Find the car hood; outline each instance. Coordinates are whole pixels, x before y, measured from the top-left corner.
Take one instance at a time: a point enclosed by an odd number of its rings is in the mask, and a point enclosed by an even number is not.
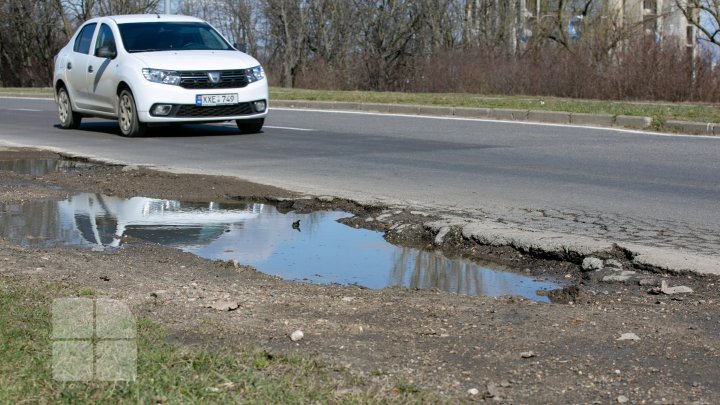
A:
[[[131,55],[139,60],[149,68],[157,69],[183,71],[194,70],[227,70],[247,68],[258,66],[259,62],[251,56],[238,51],[165,51],[163,52],[151,52],[133,53]]]

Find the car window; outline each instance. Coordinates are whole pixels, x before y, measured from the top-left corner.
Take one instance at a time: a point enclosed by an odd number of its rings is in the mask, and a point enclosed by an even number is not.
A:
[[[92,23],[83,27],[81,31],[77,37],[75,41],[73,51],[85,54],[89,53],[92,38],[97,24],[96,23]]]
[[[99,31],[96,42],[95,47],[95,52],[100,48],[104,47],[109,48],[114,51],[116,49],[115,40],[111,29],[107,24],[102,24]]]
[[[148,23],[127,23],[118,25],[123,45],[126,51],[131,53],[136,52],[167,51],[174,50],[235,50],[212,27],[205,23],[197,22],[150,22]]]

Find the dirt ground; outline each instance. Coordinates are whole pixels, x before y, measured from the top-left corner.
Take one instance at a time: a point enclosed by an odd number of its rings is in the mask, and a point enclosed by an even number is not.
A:
[[[313,285],[281,280],[237,263],[206,260],[177,250],[136,240],[126,240],[123,248],[100,251],[77,247],[25,248],[0,239],[0,276],[26,284],[59,283],[93,289],[102,296],[126,302],[136,314],[165,324],[174,340],[187,344],[205,344],[226,346],[253,345],[274,352],[300,352],[319,355],[380,386],[400,379],[450,400],[502,403],[555,403],[720,404],[720,280],[712,277],[660,274],[632,268],[619,251],[597,259],[604,270],[584,270],[580,263],[554,261],[507,249],[479,246],[452,234],[442,246],[446,252],[496,262],[539,277],[555,277],[569,284],[565,290],[551,293],[552,305],[514,297],[495,298],[462,296],[434,290],[385,289],[371,290],[355,286]],[[7,214],[6,206],[32,200],[62,199],[75,192],[94,192],[125,197],[140,196],[197,201],[251,200],[276,203],[282,211],[343,208],[358,215],[348,225],[388,230],[388,240],[418,247],[431,245],[434,237],[422,224],[429,219],[406,210],[393,211],[384,222],[365,220],[387,211],[387,207],[363,207],[344,200],[314,199],[291,192],[229,178],[182,175],[98,164],[36,177],[0,170],[0,216]],[[59,157],[49,152],[0,148],[0,160]],[[663,279],[670,286],[690,286],[692,293],[665,294],[658,290]],[[225,303],[237,303],[237,309],[226,311],[210,308]],[[305,338],[294,343],[289,335],[301,329]],[[621,271],[635,271],[627,281]],[[402,234],[396,231],[398,224],[406,225]]]

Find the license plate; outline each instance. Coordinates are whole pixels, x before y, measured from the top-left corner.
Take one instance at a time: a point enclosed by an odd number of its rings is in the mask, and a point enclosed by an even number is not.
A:
[[[196,106],[216,106],[237,104],[238,100],[238,94],[215,94],[213,95],[196,95]]]

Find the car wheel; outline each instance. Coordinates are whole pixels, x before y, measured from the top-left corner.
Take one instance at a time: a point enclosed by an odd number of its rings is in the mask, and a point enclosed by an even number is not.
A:
[[[121,91],[119,96],[118,115],[118,119],[122,135],[128,137],[140,137],[146,132],[147,126],[146,124],[139,121],[135,101],[131,91],[126,89]]]
[[[242,133],[249,134],[259,133],[264,125],[264,119],[260,119],[258,120],[236,120],[237,125],[239,129]]]
[[[58,91],[57,96],[57,103],[60,122],[60,126],[64,129],[75,129],[79,128],[82,119],[81,115],[73,111],[69,95],[65,87],[61,87]]]

